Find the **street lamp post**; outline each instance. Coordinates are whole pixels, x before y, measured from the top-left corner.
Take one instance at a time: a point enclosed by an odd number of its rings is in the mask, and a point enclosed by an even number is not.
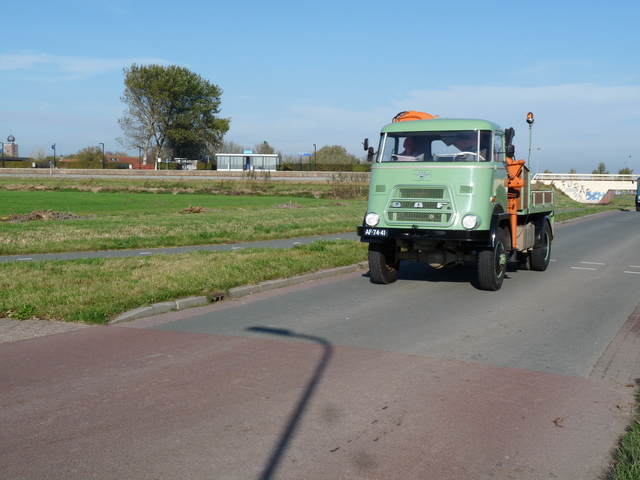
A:
[[[316,144],[313,144],[314,148],[314,158],[313,156],[314,164],[314,171],[318,170],[317,169],[316,151]]]
[[[0,142],[1,145],[2,143],[2,147],[0,151],[2,156],[2,168],[6,167],[5,166],[4,153],[4,142]]]
[[[541,147],[538,147],[536,153],[536,174],[540,173],[539,172],[539,151]]]
[[[57,168],[56,163],[56,146],[55,142],[52,146],[53,152],[54,152],[53,157],[53,164],[54,168]]]
[[[104,147],[104,143],[100,143],[98,144],[102,146],[102,160],[101,165],[102,163],[102,169],[106,168],[105,167],[105,156]]]

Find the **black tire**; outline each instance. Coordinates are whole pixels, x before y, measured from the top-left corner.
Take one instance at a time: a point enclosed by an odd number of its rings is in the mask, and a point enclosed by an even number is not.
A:
[[[636,211],[640,211],[640,205],[636,205]]]
[[[498,228],[496,235],[495,245],[493,249],[483,250],[478,252],[477,269],[477,277],[480,290],[495,291],[500,289],[506,274],[507,260],[507,243],[506,233],[502,228]]]
[[[400,260],[396,260],[395,248],[394,245],[370,243],[369,248],[368,259],[372,282],[378,284],[389,284],[397,281]]]
[[[540,235],[540,245],[536,246],[531,253],[531,269],[535,271],[545,271],[547,268],[550,260],[551,240],[551,233],[549,225],[546,221],[544,221]]]

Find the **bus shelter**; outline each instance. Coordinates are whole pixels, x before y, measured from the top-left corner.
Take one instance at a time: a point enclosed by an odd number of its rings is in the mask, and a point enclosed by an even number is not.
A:
[[[223,153],[219,154],[215,154],[217,170],[238,171],[251,171],[255,170],[260,171],[275,171],[279,170],[281,163],[281,157],[277,154],[250,154],[246,153],[240,154],[230,154]]]

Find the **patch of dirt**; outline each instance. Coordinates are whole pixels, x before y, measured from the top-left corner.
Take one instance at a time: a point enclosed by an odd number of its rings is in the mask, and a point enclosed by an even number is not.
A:
[[[180,213],[201,213],[208,212],[209,210],[203,207],[199,206],[194,206],[190,205],[190,206],[180,211]]]
[[[288,202],[288,203],[278,205],[273,207],[274,208],[302,208],[302,206],[298,204],[292,202]]]
[[[21,215],[13,213],[7,216],[0,218],[0,221],[7,222],[24,222],[38,220],[63,220],[84,219],[88,219],[86,217],[77,216],[70,213],[66,213],[49,210],[38,210],[27,214]]]

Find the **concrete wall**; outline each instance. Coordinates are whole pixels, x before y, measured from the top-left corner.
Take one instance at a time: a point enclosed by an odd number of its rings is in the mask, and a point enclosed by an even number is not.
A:
[[[589,204],[608,203],[608,198],[607,193],[610,191],[636,191],[638,179],[638,175],[614,175],[592,174],[537,174],[532,181],[540,181],[547,185],[552,185],[577,202]]]
[[[223,171],[211,170],[133,170],[107,169],[45,169],[23,168],[0,169],[0,176],[45,176],[74,178],[83,177],[110,178],[108,177],[151,178],[192,179],[203,179],[216,180],[250,178],[264,179],[264,175],[258,172]],[[284,171],[280,172],[268,172],[267,175],[270,181],[294,181],[303,182],[324,181],[332,179],[335,175],[341,175],[345,178],[356,178],[367,182],[371,175],[367,172],[331,172]],[[249,176],[255,174],[255,177]]]

